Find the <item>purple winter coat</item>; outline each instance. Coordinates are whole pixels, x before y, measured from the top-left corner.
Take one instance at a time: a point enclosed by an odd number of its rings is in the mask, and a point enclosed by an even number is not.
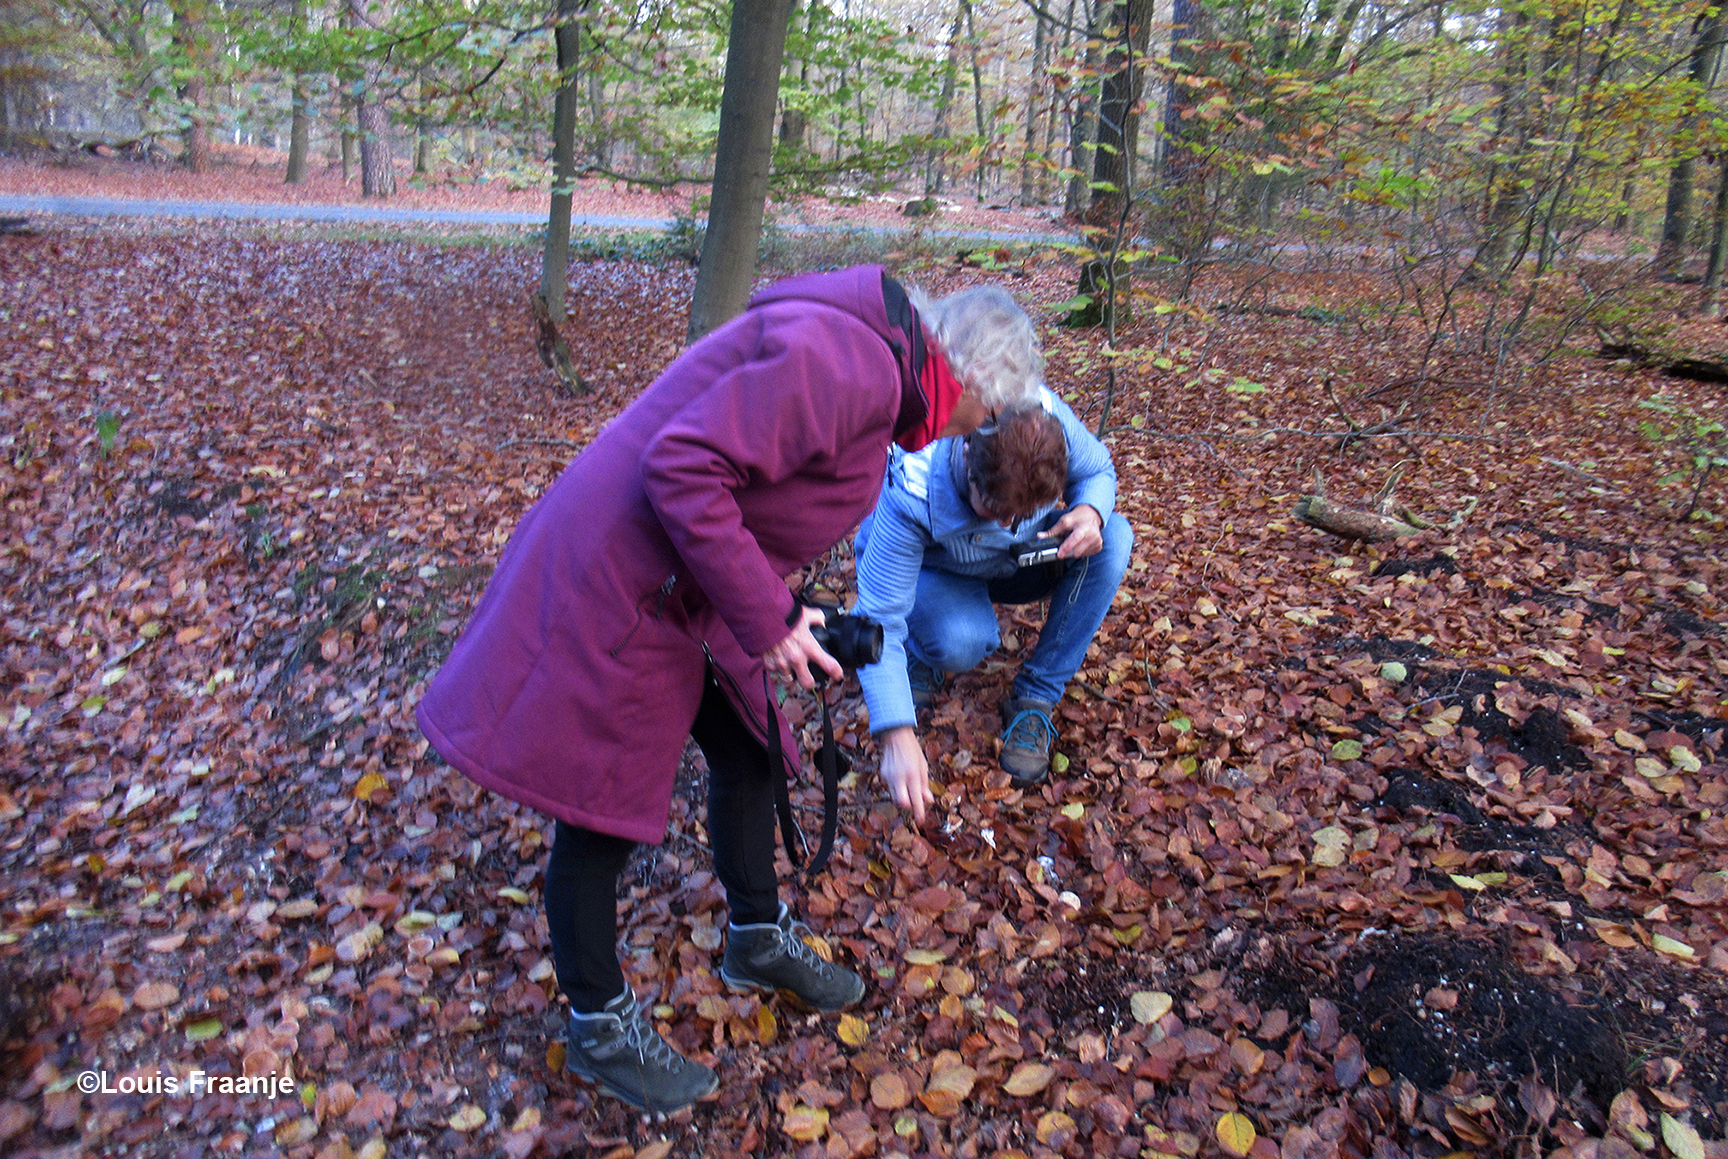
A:
[[[465,775],[492,790],[579,826],[641,842],[662,841],[678,762],[697,712],[710,656],[741,718],[765,744],[767,711],[761,656],[786,636],[795,600],[783,578],[829,549],[871,509],[881,486],[890,440],[925,416],[918,376],[924,352],[922,330],[901,289],[877,266],[794,278],[759,293],[746,312],[689,348],[578,456],[520,521],[471,620],[417,708],[418,723],[437,750]],[[788,764],[798,759],[792,736],[780,723]]]

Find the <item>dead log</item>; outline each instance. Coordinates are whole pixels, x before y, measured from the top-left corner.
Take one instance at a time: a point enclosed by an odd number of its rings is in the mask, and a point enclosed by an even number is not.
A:
[[[589,393],[590,389],[580,376],[568,346],[554,322],[548,302],[543,295],[536,293],[531,296],[531,306],[535,324],[536,350],[543,364],[555,374],[559,381],[561,393],[571,396]]]
[[[1375,542],[1379,542],[1417,533],[1422,529],[1399,518],[1357,508],[1345,507],[1329,502],[1321,495],[1307,495],[1300,498],[1293,509],[1295,517],[1310,525],[1344,538]]]
[[[1408,460],[1396,465],[1378,496],[1373,510],[1336,504],[1325,499],[1323,477],[1318,467],[1314,468],[1314,493],[1300,497],[1293,509],[1293,515],[1303,522],[1340,537],[1371,542],[1381,542],[1417,533],[1437,526],[1395,502],[1394,490]],[[1479,501],[1473,495],[1445,526],[1452,528],[1460,527]]]

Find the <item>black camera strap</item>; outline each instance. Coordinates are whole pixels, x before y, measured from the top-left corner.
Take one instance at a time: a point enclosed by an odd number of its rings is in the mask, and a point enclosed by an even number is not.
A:
[[[834,739],[830,710],[820,684],[816,691],[822,712],[823,742],[817,754],[817,763],[823,780],[823,825],[818,849],[804,871],[806,878],[812,878],[823,869],[831,854],[837,834],[839,781],[850,768],[850,761],[839,749]],[[780,721],[768,675],[764,671],[764,685],[766,701],[771,718],[768,723],[768,745],[771,775],[775,789],[775,801],[782,837],[789,859],[794,867],[802,866],[807,845],[792,813],[789,791],[790,774],[784,759],[779,725]]]

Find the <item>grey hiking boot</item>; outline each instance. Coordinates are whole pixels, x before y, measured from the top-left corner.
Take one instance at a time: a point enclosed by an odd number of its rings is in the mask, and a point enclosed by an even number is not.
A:
[[[603,1091],[645,1112],[662,1114],[680,1110],[713,1092],[718,1086],[718,1077],[712,1070],[677,1053],[648,1022],[629,987],[596,1014],[571,1013],[567,1034],[566,1069],[600,1087]]]
[[[1051,751],[1057,733],[1053,722],[1054,704],[1029,698],[1012,697],[1001,705],[1004,724],[1000,762],[1016,787],[1027,788],[1043,782],[1049,774]]]
[[[942,682],[942,674],[931,667],[909,656],[907,660],[908,677],[912,701],[916,710],[921,711],[929,709]]]
[[[781,902],[778,922],[728,926],[726,949],[720,973],[723,981],[734,990],[784,991],[807,1007],[827,1014],[855,1004],[863,996],[864,982],[858,974],[822,959],[803,939],[809,927],[792,919],[788,907]]]

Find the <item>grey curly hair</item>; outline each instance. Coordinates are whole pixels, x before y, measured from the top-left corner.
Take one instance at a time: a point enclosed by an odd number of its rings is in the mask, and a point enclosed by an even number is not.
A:
[[[1030,319],[1009,293],[996,286],[976,286],[934,300],[918,288],[909,288],[910,300],[959,381],[991,411],[1011,410],[1032,404],[1042,378],[1043,360],[1040,342]]]

